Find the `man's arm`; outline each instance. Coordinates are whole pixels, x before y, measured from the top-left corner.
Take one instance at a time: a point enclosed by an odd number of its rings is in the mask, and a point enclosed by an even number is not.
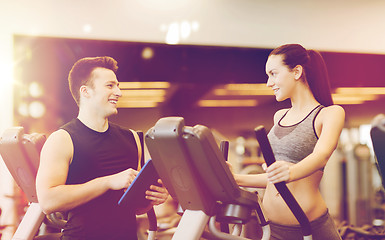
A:
[[[37,175],[36,182],[38,199],[43,211],[47,214],[58,211],[66,211],[83,204],[101,195],[110,189],[117,190],[127,188],[138,172],[130,168],[124,171],[116,174],[95,179],[83,184],[69,185],[65,185],[69,167],[73,154],[73,146],[71,138],[67,132],[63,130],[58,130],[50,135],[43,147],[41,153],[39,169]]]

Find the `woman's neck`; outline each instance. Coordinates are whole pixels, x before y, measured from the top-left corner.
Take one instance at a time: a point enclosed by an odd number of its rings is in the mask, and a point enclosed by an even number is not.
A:
[[[292,104],[291,111],[294,112],[299,113],[304,112],[308,112],[310,111],[320,104],[314,97],[312,93],[309,88],[304,88],[306,89],[300,89],[296,95],[292,96],[291,101],[291,106]]]

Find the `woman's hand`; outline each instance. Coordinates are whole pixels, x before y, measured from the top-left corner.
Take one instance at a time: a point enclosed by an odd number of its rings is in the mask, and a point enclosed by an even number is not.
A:
[[[226,162],[226,163],[228,166],[232,174],[233,173],[234,175],[233,168],[233,167],[231,163],[227,161]]]
[[[290,166],[293,164],[285,161],[277,161],[268,167],[266,167],[266,164],[261,165],[266,172],[267,174],[267,180],[272,183],[274,184],[280,182],[289,182],[290,180]]]

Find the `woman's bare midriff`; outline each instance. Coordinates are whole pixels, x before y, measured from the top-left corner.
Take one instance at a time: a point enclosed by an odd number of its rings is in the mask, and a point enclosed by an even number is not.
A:
[[[286,184],[309,219],[311,221],[316,219],[321,216],[326,212],[327,208],[319,190],[319,186],[323,173],[322,171],[318,171],[313,174],[303,179],[291,182]],[[298,222],[272,183],[268,183],[263,199],[263,206],[264,212],[269,220],[275,223],[285,225],[296,225]]]

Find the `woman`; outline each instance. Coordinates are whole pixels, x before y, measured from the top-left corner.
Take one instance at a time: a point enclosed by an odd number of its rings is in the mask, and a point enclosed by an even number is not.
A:
[[[344,124],[345,113],[342,107],[333,104],[326,68],[322,57],[317,51],[308,50],[297,44],[289,44],[278,47],[271,52],[266,63],[266,72],[268,76],[267,86],[271,87],[274,92],[277,101],[281,102],[287,99],[291,100],[291,108],[278,110],[274,116],[274,125],[270,131],[268,137],[277,161],[266,169],[266,173],[255,175],[235,175],[235,179],[239,185],[246,187],[266,187],[263,202],[263,207],[268,218],[271,222],[271,239],[304,239],[298,222],[285,203],[273,184],[284,180],[311,222],[313,239],[320,240],[327,240],[341,239],[338,234],[333,221],[328,213],[327,207],[319,191],[319,185],[323,174],[323,170],[328,160],[335,149]]]

